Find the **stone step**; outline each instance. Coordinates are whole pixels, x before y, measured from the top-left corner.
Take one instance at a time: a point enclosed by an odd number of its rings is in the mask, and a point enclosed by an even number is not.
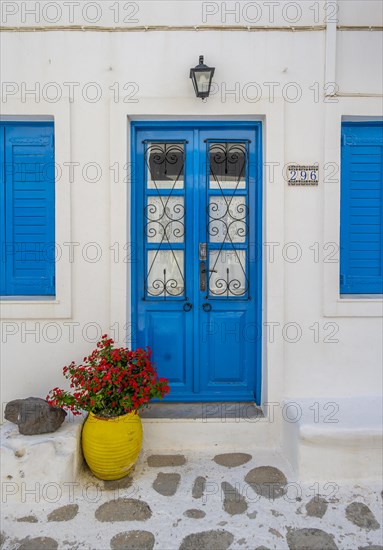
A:
[[[83,459],[81,449],[81,433],[83,417],[69,414],[58,430],[52,433],[33,435],[20,435],[17,425],[6,421],[1,427],[1,438],[0,461],[2,502],[23,502],[28,491],[36,493],[36,498],[43,498],[49,494],[53,495],[55,490],[58,490],[63,483],[74,483],[83,465]]]
[[[289,403],[294,402],[303,413],[297,421],[283,424],[283,450],[286,457],[292,465],[300,479],[318,481],[344,480],[344,481],[381,479],[383,456],[383,449],[382,400],[380,396],[359,396],[351,398],[347,397],[314,399],[292,399]]]
[[[262,448],[275,448],[278,440],[277,435],[278,424],[269,418],[265,418],[261,408],[252,403],[234,403],[222,402],[220,403],[194,403],[190,404],[178,403],[165,404],[161,403],[153,405],[141,414],[144,434],[144,448],[164,451],[177,449],[182,450],[198,450],[219,448],[226,450],[236,450]]]

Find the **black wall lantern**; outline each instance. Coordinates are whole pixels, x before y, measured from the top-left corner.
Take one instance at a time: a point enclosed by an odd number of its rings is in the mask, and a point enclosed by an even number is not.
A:
[[[204,99],[208,97],[210,93],[211,84],[215,69],[208,66],[204,64],[204,57],[201,55],[199,58],[199,64],[194,68],[190,69],[190,77],[192,80],[196,96],[202,99]]]

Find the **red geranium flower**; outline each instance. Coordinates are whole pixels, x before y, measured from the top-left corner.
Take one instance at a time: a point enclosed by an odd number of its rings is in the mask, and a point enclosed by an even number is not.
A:
[[[89,356],[84,358],[84,364],[77,365],[72,361],[71,365],[63,367],[63,374],[70,382],[73,392],[62,390],[56,387],[50,391],[46,399],[52,405],[69,409],[75,414],[79,414],[83,411],[89,411],[99,416],[114,417],[133,411],[137,411],[147,406],[150,400],[154,398],[162,399],[170,390],[167,378],[158,379],[156,371],[150,357],[152,352],[149,348],[133,350],[126,348],[113,348],[114,341],[105,334]]]

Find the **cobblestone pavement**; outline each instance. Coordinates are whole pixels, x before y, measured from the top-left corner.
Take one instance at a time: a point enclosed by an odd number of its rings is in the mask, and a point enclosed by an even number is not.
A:
[[[121,481],[105,482],[96,479],[86,470],[77,483],[58,486],[47,481],[46,485],[21,487],[22,502],[16,505],[8,502],[2,505],[1,547],[5,549],[78,549],[147,550],[151,549],[210,550],[232,549],[245,550],[285,549],[296,550],[382,550],[382,487],[375,484],[347,485],[331,480],[319,483],[299,483],[293,476],[289,467],[279,455],[261,451],[252,453],[209,454],[191,453],[168,455],[152,453],[142,453],[133,473]]]

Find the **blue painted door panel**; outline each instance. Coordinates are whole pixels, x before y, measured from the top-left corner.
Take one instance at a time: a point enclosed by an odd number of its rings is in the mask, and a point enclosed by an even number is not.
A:
[[[133,324],[136,328],[134,345],[150,346],[160,375],[169,377],[171,389],[168,399],[175,401],[231,401],[260,399],[261,345],[261,227],[262,196],[261,171],[261,123],[186,123],[134,123],[132,131],[132,153],[135,159],[135,178],[132,190],[132,232],[137,252],[136,261],[132,269],[133,307]]]
[[[350,122],[342,124],[342,165],[341,188],[340,275],[340,292],[347,294],[360,293],[364,294],[383,293],[383,122],[372,122],[354,123]]]

